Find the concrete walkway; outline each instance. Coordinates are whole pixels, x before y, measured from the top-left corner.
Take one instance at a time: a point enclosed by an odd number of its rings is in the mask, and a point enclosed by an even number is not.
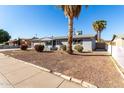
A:
[[[82,86],[73,82],[68,81],[62,78],[47,72],[43,71],[40,69],[31,65],[25,63],[11,57],[6,56],[1,53],[0,54],[0,87],[3,88],[11,88],[15,87],[20,88],[83,88]]]
[[[0,49],[0,52],[5,51],[11,51],[20,50],[20,48],[12,48],[10,49]],[[33,48],[28,48],[28,50],[31,50]]]
[[[20,50],[20,48],[13,48],[11,49],[0,49],[0,51],[11,51],[16,50]]]

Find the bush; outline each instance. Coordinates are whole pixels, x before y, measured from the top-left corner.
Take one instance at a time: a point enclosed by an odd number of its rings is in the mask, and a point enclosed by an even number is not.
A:
[[[21,50],[27,50],[28,46],[27,44],[23,44],[20,46]]]
[[[44,45],[35,45],[35,47],[34,47],[37,52],[42,52],[44,49]]]
[[[79,52],[82,52],[83,51],[83,47],[81,45],[77,45],[73,48]]]
[[[61,45],[60,48],[61,49],[64,51],[66,51],[66,45]]]

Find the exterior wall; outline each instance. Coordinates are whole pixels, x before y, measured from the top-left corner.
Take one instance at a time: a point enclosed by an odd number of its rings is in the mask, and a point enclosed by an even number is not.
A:
[[[60,45],[56,45],[55,47],[57,47],[58,51],[60,49]]]
[[[114,42],[116,43],[116,46],[122,46],[124,41],[124,40],[120,39],[122,38],[118,38],[113,41]]]
[[[115,42],[115,45],[111,45],[113,46],[109,45],[108,47],[108,51],[117,62],[120,66],[120,67],[124,68],[124,40],[120,38],[116,38],[113,42]]]
[[[64,41],[62,41],[62,44],[67,46],[68,44],[68,42]]]
[[[93,51],[95,48],[95,39],[93,38],[84,38],[86,39],[82,39],[81,43],[82,41],[82,45],[84,49],[84,51]],[[68,46],[68,44],[67,40],[63,40],[65,39],[61,40],[60,40],[60,45],[59,43],[58,45],[56,41],[59,41],[59,40],[54,41],[56,42],[55,43],[54,47],[57,47],[59,50],[61,45],[65,45]],[[45,45],[45,49],[46,50],[50,50],[51,47],[52,49],[52,45],[47,45],[46,46],[44,41],[44,43],[38,42],[32,42],[32,44],[33,48],[36,44],[41,44]],[[73,43],[72,47],[73,51],[76,44]],[[80,38],[79,40],[81,40]]]
[[[124,39],[122,39],[122,46],[124,46]]]
[[[124,45],[123,47],[117,46],[113,46],[109,45],[108,47],[108,51],[117,62],[123,69],[124,67]]]
[[[95,39],[85,39],[82,41],[82,45],[84,49],[83,51],[93,51],[95,48]],[[62,41],[62,44],[68,46],[68,42],[66,41]],[[73,44],[72,47],[73,51],[76,44]],[[57,48],[60,49],[60,46],[62,45],[56,45]]]
[[[95,48],[95,39],[86,38],[88,39],[83,39],[82,41],[82,45],[84,49],[82,50],[85,51],[93,51]],[[75,46],[76,45],[73,45],[73,50]]]
[[[68,42],[64,40],[61,40],[62,45],[67,45],[66,46],[68,45]],[[56,46],[59,50],[61,45],[55,45],[55,48]]]
[[[13,42],[9,42],[9,46],[15,46],[15,44]]]
[[[94,37],[92,40],[92,50],[95,50],[96,46],[95,42],[96,44]]]
[[[11,41],[9,41],[8,44],[10,46],[18,46],[17,41],[15,40]]]
[[[83,41],[83,45],[82,45],[84,49],[82,50],[85,51],[92,51],[92,41]]]
[[[84,51],[93,51],[91,50],[95,49],[95,39],[85,39],[82,41],[82,45],[84,49]],[[64,40],[60,42],[63,43],[61,44],[68,46],[68,43],[66,39],[66,41]],[[60,46],[62,45],[57,45],[54,47],[58,47],[56,48],[60,49]],[[76,44],[73,44],[72,47],[73,51]]]
[[[111,48],[112,50],[111,45],[108,45],[108,50],[107,51],[112,54],[111,52],[112,52]]]
[[[52,47],[52,45],[48,45],[44,47],[44,51],[50,51],[50,50]]]

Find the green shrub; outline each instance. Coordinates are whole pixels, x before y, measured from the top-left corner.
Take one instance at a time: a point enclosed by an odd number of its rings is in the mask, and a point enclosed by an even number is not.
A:
[[[34,47],[37,52],[42,52],[44,49],[44,45],[42,45],[38,44],[40,45],[35,45],[35,47]]]
[[[27,44],[23,44],[20,46],[21,50],[27,50],[28,46]]]
[[[64,51],[66,51],[66,45],[61,45],[60,48],[61,49]]]
[[[75,45],[74,49],[78,51],[78,52],[82,52],[83,51],[83,47],[80,45]]]

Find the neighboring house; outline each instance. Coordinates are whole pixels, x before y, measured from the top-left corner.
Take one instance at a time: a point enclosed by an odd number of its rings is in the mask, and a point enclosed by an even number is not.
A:
[[[68,42],[68,37],[66,36],[59,36],[57,37],[46,37],[38,39],[33,39],[32,42],[32,47],[36,45],[36,44],[40,44],[39,43],[44,45],[45,47],[45,49],[49,49],[50,51],[50,48],[55,48],[59,49],[61,45],[66,45],[67,47],[68,43],[67,40]],[[73,38],[73,48],[74,50],[74,46],[77,44],[81,44],[83,47],[85,52],[86,51],[91,51],[95,49],[95,36],[93,35],[74,35]]]
[[[112,42],[116,45],[114,46],[118,46],[122,47],[123,46],[124,48],[124,34],[120,35],[115,35],[115,37],[113,41]]]
[[[20,38],[20,45],[25,43],[29,45],[27,46],[31,46],[31,43],[32,39],[28,38]],[[17,39],[13,39],[15,40],[10,40],[7,42],[9,46],[19,46],[18,43],[19,43]]]
[[[4,43],[0,45],[0,49],[10,49],[15,48],[19,48],[19,46],[17,44],[17,40],[10,40],[6,42],[4,42]]]
[[[11,40],[7,41],[8,45],[11,46],[17,46],[18,44],[17,45],[18,40],[14,39],[16,40]]]

